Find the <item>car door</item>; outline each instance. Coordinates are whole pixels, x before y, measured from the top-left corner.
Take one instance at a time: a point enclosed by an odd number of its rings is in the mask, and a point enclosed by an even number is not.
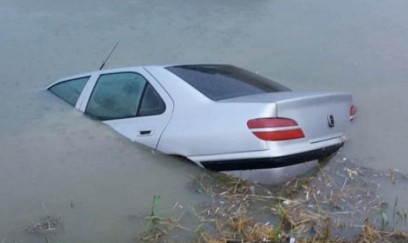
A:
[[[80,108],[84,113],[93,118],[101,121],[111,127],[119,133],[133,141],[143,144],[151,148],[156,149],[160,137],[171,117],[173,109],[173,103],[170,97],[157,81],[148,73],[141,68],[134,68],[120,71],[110,72],[101,72],[96,79],[92,87]]]

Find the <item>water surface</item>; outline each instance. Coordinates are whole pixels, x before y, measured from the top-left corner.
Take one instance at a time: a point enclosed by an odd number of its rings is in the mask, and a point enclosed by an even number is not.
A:
[[[160,206],[164,214],[178,201],[184,205],[196,205],[205,199],[190,189],[191,176],[206,173],[188,163],[152,152],[145,148],[131,143],[100,123],[92,121],[42,89],[47,85],[60,77],[97,69],[115,43],[120,44],[105,67],[174,63],[230,63],[256,71],[297,90],[351,91],[359,113],[351,128],[350,137],[340,155],[358,164],[378,170],[396,169],[407,175],[408,117],[406,96],[408,71],[408,2],[402,0],[374,1],[363,0],[331,1],[317,0],[307,1],[180,1],[151,1],[127,0],[116,2],[103,0],[96,3],[90,0],[63,2],[44,0],[34,2],[26,0],[2,0],[0,7],[0,99],[2,104],[0,108],[0,238],[7,236],[7,242],[43,242],[43,238],[34,238],[24,232],[24,226],[37,222],[45,213],[60,214],[64,217],[64,230],[59,236],[63,242],[132,242],[143,220],[129,221],[129,216],[141,217],[148,216],[153,195],[161,195]],[[398,194],[400,205],[408,205],[407,187],[396,183],[380,192],[391,204]],[[259,180],[262,175],[251,174],[251,179]]]

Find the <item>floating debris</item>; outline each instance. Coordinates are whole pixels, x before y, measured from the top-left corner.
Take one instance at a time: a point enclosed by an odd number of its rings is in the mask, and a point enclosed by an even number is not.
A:
[[[179,207],[177,202],[173,209],[185,209],[185,213],[190,214],[198,221],[196,227],[190,223],[188,228],[184,226],[181,217],[172,217],[156,219],[155,224],[150,224],[150,229],[157,229],[145,232],[143,242],[173,242],[169,239],[178,238],[175,228],[182,229],[191,233],[193,241],[198,243],[273,242],[294,242],[298,243],[309,242],[407,242],[408,236],[405,232],[405,225],[407,221],[407,214],[397,210],[398,199],[396,198],[391,218],[386,215],[387,205],[378,194],[379,185],[372,178],[390,178],[393,185],[398,180],[407,179],[395,170],[391,170],[386,173],[360,167],[346,159],[342,158],[321,165],[315,172],[303,177],[296,178],[281,186],[266,186],[218,173],[208,172],[193,180],[192,191],[208,194],[210,200],[197,208]]]
[[[61,228],[62,224],[62,216],[56,217],[47,216],[39,222],[31,225],[28,225],[25,229],[26,231],[30,233],[43,234],[54,232]]]

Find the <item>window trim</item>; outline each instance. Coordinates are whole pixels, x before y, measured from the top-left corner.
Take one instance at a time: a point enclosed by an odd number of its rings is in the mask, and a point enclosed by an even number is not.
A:
[[[85,114],[91,118],[95,120],[104,121],[108,121],[133,118],[144,117],[154,116],[164,114],[167,108],[167,107],[166,103],[159,93],[149,81],[145,76],[140,73],[133,71],[121,71],[123,72],[102,73],[98,76],[96,81],[92,88],[92,90],[89,95],[85,108],[83,112]],[[143,87],[138,106],[136,111],[136,115],[132,116],[127,116],[115,118],[110,118],[108,119],[95,116],[88,113],[87,112],[88,107],[92,96],[94,92],[96,87],[100,81],[100,77],[104,75],[120,74],[124,74],[127,73],[132,73],[140,76],[146,81]],[[142,102],[141,102],[146,92],[148,85],[150,85],[156,92],[162,101],[165,106],[165,107],[162,113],[157,114],[153,115],[148,115],[142,116],[138,115]]]

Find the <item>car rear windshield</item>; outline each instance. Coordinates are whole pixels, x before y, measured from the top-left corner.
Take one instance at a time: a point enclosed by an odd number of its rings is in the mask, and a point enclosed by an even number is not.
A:
[[[249,95],[285,91],[290,91],[287,87],[283,86],[257,74],[251,72],[240,68],[228,65],[184,65],[180,66],[175,66],[167,67],[166,69],[181,78],[207,97],[215,101]]]

